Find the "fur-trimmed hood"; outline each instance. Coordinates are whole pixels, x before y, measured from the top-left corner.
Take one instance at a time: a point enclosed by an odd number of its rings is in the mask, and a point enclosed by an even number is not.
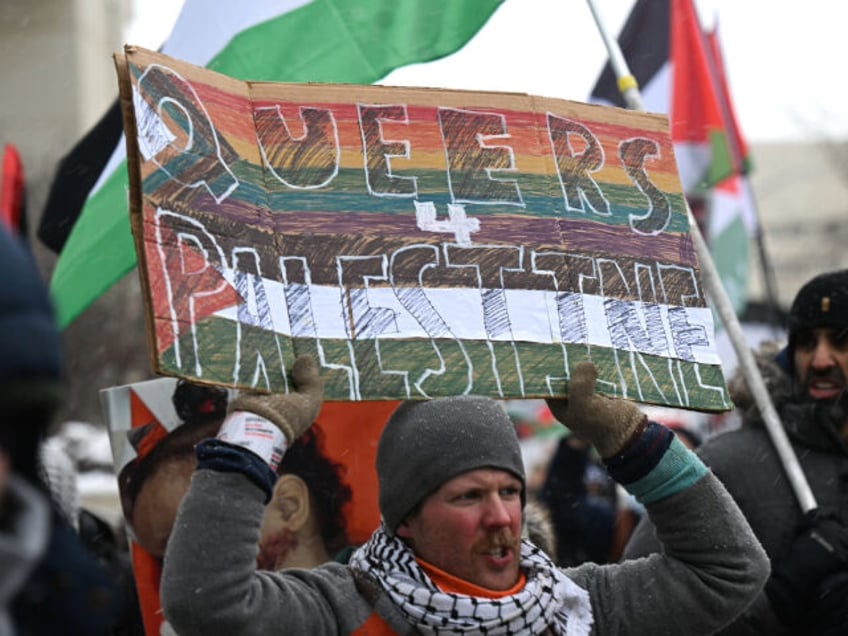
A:
[[[776,362],[776,357],[782,346],[774,341],[765,341],[753,353],[755,361],[759,369],[773,404],[778,411],[792,396],[792,379],[782,367]],[[741,413],[743,425],[762,425],[762,419],[752,392],[740,366],[728,382],[728,390],[732,400]]]
[[[524,521],[522,534],[545,552],[552,560],[557,561],[556,544],[556,534],[549,510],[546,505],[536,499],[528,499],[523,511]]]

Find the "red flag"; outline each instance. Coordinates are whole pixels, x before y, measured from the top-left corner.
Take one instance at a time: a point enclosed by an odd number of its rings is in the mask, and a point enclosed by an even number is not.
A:
[[[8,228],[18,235],[24,235],[24,172],[20,156],[15,146],[6,143],[3,150],[2,165],[2,180],[0,180],[0,221]]]
[[[706,32],[706,39],[716,82],[729,138],[730,147],[734,157],[735,169],[736,174],[747,174],[753,168],[746,142],[742,135],[733,106],[728,85],[723,55],[718,32],[718,24],[717,19],[714,27]]]

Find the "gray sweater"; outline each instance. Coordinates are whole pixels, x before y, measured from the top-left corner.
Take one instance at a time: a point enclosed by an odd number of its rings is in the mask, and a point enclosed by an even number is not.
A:
[[[164,615],[180,636],[249,634],[350,635],[376,610],[398,634],[415,634],[386,596],[377,592],[371,603],[362,596],[353,573],[345,564],[327,564],[311,570],[287,570],[274,573],[256,571],[257,542],[263,510],[264,493],[243,474],[198,470],[181,507],[164,562],[161,593]],[[586,564],[565,572],[590,594],[594,619],[592,634],[696,635],[712,633],[736,617],[756,595],[769,575],[766,556],[735,504],[717,479],[710,472],[689,488],[646,507],[665,546],[665,553],[622,564],[606,565]]]

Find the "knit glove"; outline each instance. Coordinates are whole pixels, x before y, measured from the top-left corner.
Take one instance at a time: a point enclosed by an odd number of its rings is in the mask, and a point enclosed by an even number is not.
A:
[[[806,515],[787,556],[773,564],[772,573],[764,589],[774,611],[788,627],[799,627],[809,623],[816,618],[813,614],[816,601],[832,600],[830,596],[825,596],[821,585],[832,575],[848,567],[848,528],[837,517],[814,510]],[[847,590],[843,583],[843,593]]]
[[[231,401],[229,409],[230,413],[237,411],[245,411],[259,415],[274,424],[284,434],[288,446],[312,425],[319,413],[323,398],[323,381],[318,372],[317,364],[311,356],[301,355],[296,359],[292,371],[292,378],[296,391],[284,394],[242,394]]]
[[[595,394],[597,371],[593,363],[585,361],[578,364],[571,375],[568,398],[547,398],[547,403],[555,418],[577,435],[591,442],[602,458],[609,458],[623,451],[638,429],[647,423],[647,416],[633,403],[623,399],[611,398]]]
[[[848,633],[848,568],[826,578],[819,587],[817,598],[810,613],[812,625],[809,633],[821,636],[843,636]]]

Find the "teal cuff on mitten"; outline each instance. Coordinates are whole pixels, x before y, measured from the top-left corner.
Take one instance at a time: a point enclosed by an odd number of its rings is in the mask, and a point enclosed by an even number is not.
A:
[[[628,492],[634,496],[641,504],[648,504],[661,500],[690,487],[707,474],[708,470],[701,460],[675,437],[657,465],[645,476],[635,482],[623,484]]]

